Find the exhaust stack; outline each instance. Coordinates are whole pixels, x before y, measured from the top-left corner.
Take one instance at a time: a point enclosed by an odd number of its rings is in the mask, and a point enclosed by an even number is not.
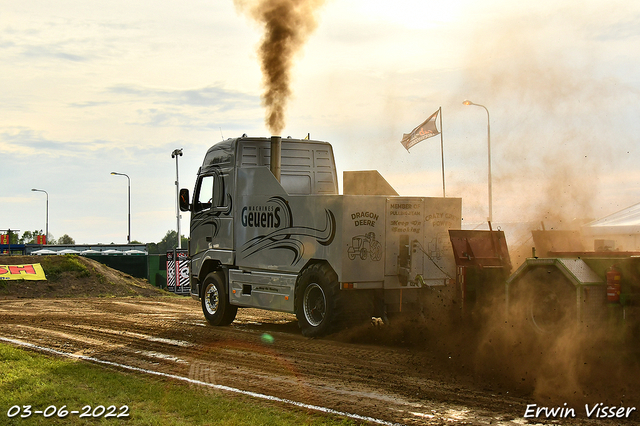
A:
[[[280,183],[281,169],[281,136],[271,136],[270,159],[270,170],[275,177]]]

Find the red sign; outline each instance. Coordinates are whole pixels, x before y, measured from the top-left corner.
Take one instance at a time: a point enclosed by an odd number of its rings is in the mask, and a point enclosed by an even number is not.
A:
[[[38,244],[45,245],[46,243],[46,236],[44,235],[37,235],[36,238],[36,243]]]
[[[4,234],[0,235],[0,244],[9,244],[9,235],[7,234]]]

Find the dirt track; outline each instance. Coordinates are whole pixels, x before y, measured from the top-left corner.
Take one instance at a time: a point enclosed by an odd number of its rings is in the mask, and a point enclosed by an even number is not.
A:
[[[85,298],[79,299],[24,299],[0,300],[0,335],[67,352],[85,354],[101,359],[184,376],[212,383],[229,386],[338,410],[405,424],[529,424],[523,417],[527,404],[535,402],[525,393],[515,396],[504,388],[498,389],[491,383],[479,383],[464,375],[464,365],[447,369],[447,362],[456,363],[455,356],[431,354],[423,349],[395,347],[387,345],[349,343],[349,333],[325,339],[307,339],[300,335],[294,316],[249,309],[240,310],[236,321],[229,327],[216,328],[206,325],[197,302],[187,298]],[[601,424],[596,421],[577,418],[563,421],[559,424]],[[583,405],[575,407],[579,417],[584,410]],[[262,337],[266,333],[273,337],[273,342]],[[554,402],[553,406],[561,406],[563,401]]]

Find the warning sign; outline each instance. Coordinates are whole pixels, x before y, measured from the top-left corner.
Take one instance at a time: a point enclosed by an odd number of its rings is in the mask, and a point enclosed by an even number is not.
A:
[[[19,265],[0,265],[0,280],[46,280],[45,274],[40,264]]]
[[[189,274],[188,250],[176,250],[174,258],[174,251],[167,251],[167,288],[168,290],[177,294],[181,294],[188,295],[190,291]]]

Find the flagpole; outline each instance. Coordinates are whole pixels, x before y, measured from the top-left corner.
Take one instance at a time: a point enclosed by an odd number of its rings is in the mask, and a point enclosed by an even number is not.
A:
[[[440,127],[441,143],[441,147],[442,169],[442,173],[443,193],[443,197],[446,197],[445,186],[445,178],[444,159],[443,138],[442,116],[441,108],[440,106],[439,111]]]

